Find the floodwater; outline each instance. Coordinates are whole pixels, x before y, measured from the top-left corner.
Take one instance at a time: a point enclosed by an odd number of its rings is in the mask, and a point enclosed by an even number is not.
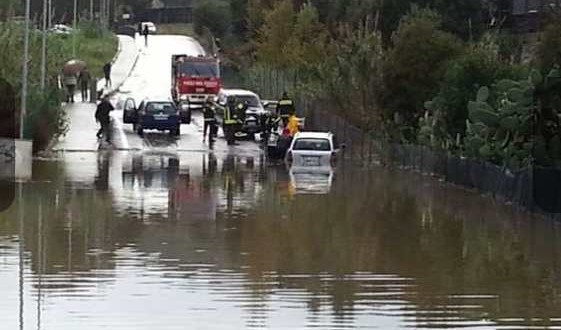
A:
[[[258,158],[196,153],[171,154],[97,153],[67,153],[54,160],[37,160],[34,164],[32,181],[21,184],[22,199],[0,215],[0,329],[106,329],[119,330],[164,329],[330,329],[467,328],[490,329],[561,329],[561,227],[555,222],[519,213],[492,200],[410,173],[345,164],[333,171],[289,172],[283,165],[271,165]]]

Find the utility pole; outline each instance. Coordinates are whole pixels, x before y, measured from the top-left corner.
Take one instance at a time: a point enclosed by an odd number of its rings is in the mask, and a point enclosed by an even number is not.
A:
[[[94,4],[93,0],[90,0],[90,13],[89,17],[92,22],[93,22],[94,18]]]
[[[46,59],[47,29],[47,18],[48,0],[43,0],[43,27],[42,44],[41,67],[41,79],[40,83],[41,89],[43,92],[45,88],[46,74]]]
[[[52,15],[53,11],[52,6],[52,0],[47,0],[48,2],[48,27],[51,27],[52,25]]]
[[[29,32],[30,10],[30,0],[26,0],[25,9],[25,21],[24,44],[24,49],[22,69],[22,85],[20,115],[20,139],[24,138],[23,137],[24,125],[24,120],[26,112],[27,103],[28,75],[28,68],[29,46]]]
[[[73,58],[77,57],[76,56],[76,41],[77,15],[77,0],[74,0],[73,7],[73,32],[72,30],[73,37]]]
[[[105,8],[105,0],[100,0],[99,17],[99,22],[102,26],[104,22]]]
[[[110,27],[111,19],[111,0],[105,0],[107,1],[106,8],[106,15],[107,25],[108,29]]]

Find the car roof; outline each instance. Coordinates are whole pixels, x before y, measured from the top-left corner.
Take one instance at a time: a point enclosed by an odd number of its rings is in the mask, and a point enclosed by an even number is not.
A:
[[[174,103],[172,99],[168,97],[164,97],[152,96],[150,97],[144,97],[142,100],[142,102],[148,103],[153,102],[166,102]]]
[[[223,89],[222,88],[221,93],[227,96],[234,95],[241,95],[254,96],[258,97],[258,95],[254,92],[248,90],[238,89]]]
[[[305,132],[299,132],[294,136],[295,140],[297,138],[322,138],[329,139],[331,138],[333,134],[330,132],[319,132],[307,131]]]

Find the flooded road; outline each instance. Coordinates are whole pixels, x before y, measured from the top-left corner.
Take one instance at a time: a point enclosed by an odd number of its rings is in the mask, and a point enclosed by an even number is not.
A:
[[[36,160],[33,169],[33,180],[21,186],[24,199],[0,215],[0,328],[5,329],[227,329],[258,328],[268,329],[421,328],[534,329],[561,329],[561,229],[558,223],[525,215],[476,195],[413,174],[345,164],[333,172],[293,173],[281,165],[267,164],[258,154],[254,157],[202,153],[114,153],[65,153],[55,160]]]

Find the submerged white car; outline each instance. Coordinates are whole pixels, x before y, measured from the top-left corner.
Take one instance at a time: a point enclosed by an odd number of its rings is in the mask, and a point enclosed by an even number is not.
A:
[[[332,133],[322,132],[300,132],[295,135],[289,148],[286,154],[286,159],[293,167],[298,166],[315,167],[330,166],[334,164],[342,147],[337,142],[334,135]]]

